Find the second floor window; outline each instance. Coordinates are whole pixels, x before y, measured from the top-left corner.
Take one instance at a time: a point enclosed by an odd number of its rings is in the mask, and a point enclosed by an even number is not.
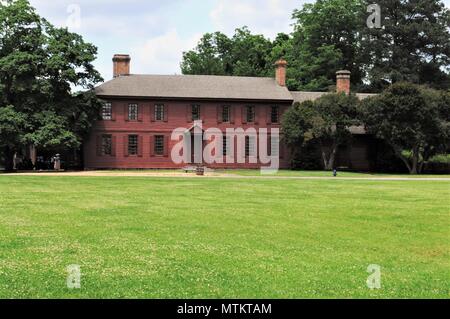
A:
[[[128,120],[133,121],[137,121],[138,119],[138,105],[136,104],[129,104],[128,109]]]
[[[102,146],[101,144],[102,150],[102,155],[104,156],[108,156],[112,155],[112,136],[110,135],[103,135],[102,138]]]
[[[195,121],[200,120],[200,105],[192,105],[192,121]]]
[[[249,123],[255,122],[255,107],[253,106],[247,106],[246,109],[246,122]]]
[[[138,155],[138,136],[136,135],[129,135],[128,138],[128,154],[131,155]]]
[[[164,136],[160,135],[156,135],[158,136],[155,136],[154,150],[155,155],[161,156],[164,155]]]
[[[163,104],[157,104],[159,105],[155,105],[155,120],[158,121],[164,121],[164,116],[165,108]]]
[[[226,123],[230,122],[230,106],[223,106],[222,109],[222,122]]]
[[[271,109],[271,123],[279,123],[279,107],[277,106],[272,106]]]
[[[102,119],[106,121],[111,120],[112,120],[112,104],[108,102],[106,103],[104,103],[102,109]]]

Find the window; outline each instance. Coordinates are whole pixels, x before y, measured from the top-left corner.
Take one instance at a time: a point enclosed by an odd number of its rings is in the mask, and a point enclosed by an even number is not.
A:
[[[271,109],[271,123],[279,123],[279,107],[277,106],[272,106]]]
[[[164,116],[165,108],[163,104],[157,104],[159,105],[155,105],[155,120],[158,121],[164,121]]]
[[[223,106],[222,109],[222,122],[226,123],[230,122],[230,106]]]
[[[136,104],[129,104],[128,111],[128,120],[133,121],[137,121],[138,119],[138,105]]]
[[[247,106],[246,111],[246,121],[247,123],[251,123],[255,121],[255,107],[253,106]]]
[[[248,136],[246,136],[245,139],[245,156],[247,157],[252,156],[256,156],[255,151],[255,141],[254,137]]]
[[[159,155],[160,156],[164,155],[164,136],[160,135],[156,136],[155,135],[154,151],[155,155]]]
[[[108,102],[106,103],[104,103],[102,109],[102,119],[106,121],[108,120],[112,120],[112,104]]]
[[[102,138],[102,143],[101,147],[102,147],[101,151],[103,156],[108,156],[112,155],[112,136],[110,135],[103,135]]]
[[[131,155],[138,155],[138,136],[136,135],[129,135],[128,138],[128,154]]]
[[[223,141],[223,156],[227,156],[229,152],[228,153],[229,143],[230,145],[229,141],[229,137],[227,136],[223,136],[222,143]]]
[[[192,105],[192,121],[195,121],[200,120],[200,105]]]

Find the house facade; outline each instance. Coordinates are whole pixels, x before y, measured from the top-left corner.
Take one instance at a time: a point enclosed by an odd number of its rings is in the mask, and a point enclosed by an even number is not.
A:
[[[275,148],[270,134],[280,129],[280,121],[285,111],[295,102],[299,102],[309,99],[313,100],[327,93],[305,92],[290,92],[286,87],[286,61],[281,60],[276,63],[275,78],[240,77],[226,76],[137,75],[130,73],[131,58],[127,55],[115,55],[113,59],[114,78],[96,88],[96,94],[104,103],[100,120],[96,122],[89,137],[84,143],[84,169],[169,169],[180,168],[199,163],[189,154],[182,154],[187,160],[181,163],[174,160],[172,153],[181,141],[171,135],[177,130],[191,132],[200,124],[202,133],[212,128],[220,130],[224,135],[221,141],[204,140],[202,150],[212,141],[222,146],[213,151],[214,155],[224,159],[213,163],[203,164],[211,168],[260,168],[265,166],[260,159],[257,149],[261,146],[259,139],[261,130],[267,129],[268,135],[267,144],[268,154]],[[354,169],[369,170],[367,143],[361,143],[360,147],[349,153],[349,160],[359,164]],[[342,71],[337,74],[337,90],[350,93],[350,72]],[[290,168],[289,150],[282,142],[277,145],[280,168]],[[231,154],[240,154],[244,157],[245,161],[228,160]],[[246,136],[248,129],[257,132],[257,140]],[[240,132],[234,136],[226,137],[226,131],[232,129]],[[352,128],[356,135],[364,136],[364,131],[359,128]],[[243,144],[235,142],[240,136],[244,130]],[[193,152],[194,147],[187,152]]]
[[[219,129],[225,134],[228,129],[255,129],[256,133],[263,129],[280,129],[281,116],[293,103],[292,95],[285,86],[286,62],[280,61],[277,65],[276,78],[229,77],[223,76],[130,75],[130,57],[126,55],[117,55],[113,57],[114,71],[114,79],[96,88],[97,96],[105,102],[101,116],[102,120],[96,122],[89,137],[84,146],[84,165],[86,169],[169,169],[185,167],[195,163],[175,163],[171,155],[173,149],[180,140],[172,140],[172,134],[177,129],[191,130],[200,120],[203,131],[213,128]],[[257,148],[256,142],[246,138],[244,144],[245,162],[227,161],[227,157],[239,152],[237,143],[224,137],[222,143],[223,163],[207,164],[212,168],[260,168],[262,164],[257,156],[252,156],[250,149]],[[283,145],[279,147],[280,167],[289,167],[288,153]],[[203,147],[209,142],[205,141]]]

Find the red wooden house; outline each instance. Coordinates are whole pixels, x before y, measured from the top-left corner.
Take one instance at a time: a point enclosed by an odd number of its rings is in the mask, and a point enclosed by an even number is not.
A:
[[[97,96],[105,101],[101,115],[102,120],[96,122],[90,136],[84,143],[84,169],[168,169],[189,166],[189,163],[175,164],[171,156],[172,150],[178,141],[170,139],[173,132],[176,128],[191,129],[196,121],[202,121],[203,129],[217,128],[224,132],[229,128],[259,129],[280,129],[280,121],[283,114],[293,103],[316,99],[326,93],[320,92],[290,92],[286,87],[286,61],[281,60],[276,63],[275,78],[191,75],[140,75],[130,74],[130,55],[115,55],[113,59],[114,78],[96,88]],[[353,144],[345,147],[338,158],[338,164],[355,170],[371,170],[371,137],[366,135],[363,128],[355,127],[351,129],[355,137]],[[250,161],[249,150],[255,148],[250,139],[245,139],[245,163],[227,163],[206,165],[212,168],[256,168],[265,167],[258,159]],[[337,75],[337,91],[350,93],[350,71],[339,71]],[[290,167],[289,152],[281,142],[279,149],[280,168]],[[224,157],[237,151],[237,145],[224,138],[223,143]],[[361,99],[370,95],[364,94],[356,94]]]
[[[276,78],[216,76],[144,75],[130,74],[130,57],[126,55],[115,55],[113,59],[114,69],[114,79],[99,86],[96,90],[97,95],[105,102],[102,112],[102,119],[95,124],[89,139],[84,144],[84,164],[86,169],[150,169],[177,168],[188,166],[189,163],[175,164],[170,156],[172,148],[178,142],[171,140],[172,132],[178,128],[190,129],[196,120],[202,121],[203,129],[218,128],[224,132],[229,128],[257,129],[264,128],[280,128],[280,122],[283,112],[292,105],[293,97],[285,86],[286,72],[286,61],[279,61],[276,66]],[[240,164],[232,163],[207,165],[214,168],[260,168],[260,163],[245,162]],[[289,167],[286,149],[280,146],[280,167]],[[224,140],[223,148],[230,152],[237,152],[228,148]],[[250,141],[246,141],[246,153],[250,147]]]

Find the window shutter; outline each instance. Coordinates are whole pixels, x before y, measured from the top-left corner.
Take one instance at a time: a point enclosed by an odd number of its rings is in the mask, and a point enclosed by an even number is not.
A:
[[[206,122],[206,117],[202,117],[204,116],[202,115],[206,113],[206,106],[202,105],[201,105],[199,109],[200,110],[199,119],[200,121],[201,119],[203,124],[204,123]]]
[[[150,148],[150,156],[153,157],[155,156],[155,150],[154,152],[155,144],[155,137],[154,135],[150,135],[150,144],[149,142]]]
[[[97,152],[97,156],[101,156],[103,155],[102,152],[102,137],[100,134],[98,137],[97,135],[96,148]]]
[[[111,141],[112,145],[111,146],[111,156],[115,157],[116,155],[116,136],[112,136]]]
[[[242,108],[242,122],[243,124],[247,124],[247,108],[248,107],[244,106]]]
[[[116,113],[114,109],[114,104],[116,103],[111,103],[111,119],[112,121],[116,121]]]
[[[191,105],[187,105],[186,112],[187,121],[188,123],[192,122],[192,107]]]
[[[223,107],[221,106],[217,106],[217,121],[220,125],[223,121]]]
[[[139,136],[138,139],[138,155],[139,157],[143,157],[143,136]]]
[[[230,106],[230,124],[234,124],[235,122],[235,108],[234,106]]]
[[[254,106],[254,124],[257,125],[259,124],[259,107]]]
[[[124,155],[126,157],[130,156],[129,155],[128,150],[128,137],[126,134],[123,138]]]
[[[273,124],[271,122],[271,106],[267,106],[269,107],[266,107],[266,121],[267,125]]]
[[[142,122],[143,120],[143,107],[140,105],[137,106],[138,110],[138,121]]]
[[[164,118],[164,122],[168,122],[169,108],[169,106],[165,104],[163,107]]]
[[[129,108],[127,103],[124,103],[124,119],[125,121],[129,121],[129,113],[128,115]]]
[[[169,153],[169,136],[165,135],[164,138],[164,157],[168,157]]]
[[[156,106],[155,104],[151,104],[150,107],[150,114],[151,122],[155,122],[156,118],[155,119]]]

